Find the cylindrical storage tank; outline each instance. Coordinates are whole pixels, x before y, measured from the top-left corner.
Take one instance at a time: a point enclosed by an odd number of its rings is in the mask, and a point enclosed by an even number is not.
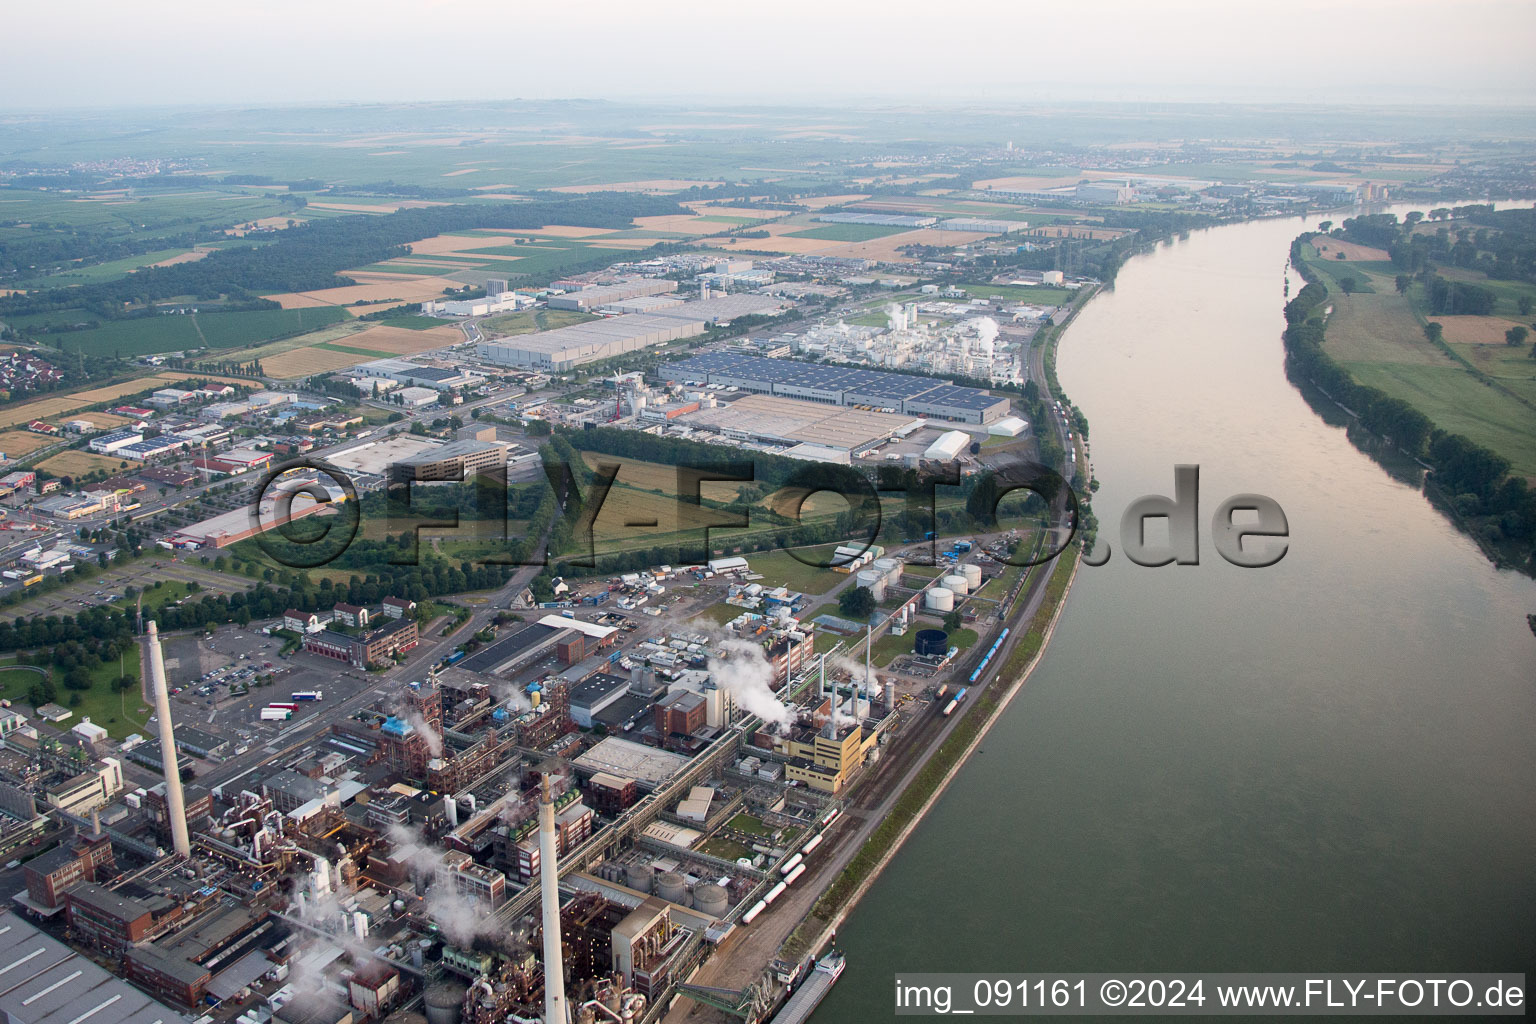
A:
[[[726,889],[714,883],[700,883],[694,889],[694,901],[696,909],[717,918],[723,917],[729,908],[729,899]]]
[[[881,558],[872,563],[872,568],[885,576],[889,584],[898,584],[902,573],[902,561],[895,558]]]
[[[963,576],[957,574],[953,574],[943,577],[940,581],[941,586],[951,591],[956,595],[964,595],[969,593],[969,586],[966,580]]]
[[[982,572],[980,566],[972,564],[966,564],[959,567],[959,572],[965,579],[968,585],[968,591],[974,591],[980,586],[982,579]]]
[[[459,1024],[461,1017],[461,1004],[466,990],[463,986],[455,984],[440,984],[428,989],[424,996],[425,1010],[428,1024]]]
[[[665,872],[656,877],[656,893],[662,900],[687,905],[687,888],[684,876],[677,872]]]
[[[627,866],[625,873],[627,887],[648,894],[651,890],[653,871],[649,864],[633,863]]]
[[[926,591],[925,605],[928,610],[947,612],[954,609],[954,592],[944,587],[940,586],[931,588]]]
[[[948,652],[948,635],[945,631],[936,629],[922,629],[915,634],[914,653],[918,655],[942,657]]]
[[[872,569],[859,570],[856,576],[856,586],[864,587],[870,590],[877,601],[884,599],[887,582],[886,577],[881,573]]]

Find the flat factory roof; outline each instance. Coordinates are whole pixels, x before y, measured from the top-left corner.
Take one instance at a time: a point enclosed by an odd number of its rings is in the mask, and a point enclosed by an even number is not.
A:
[[[866,411],[770,395],[752,394],[712,409],[702,409],[683,418],[688,426],[702,426],[729,432],[744,432],[754,439],[799,443],[803,442],[850,450],[857,450],[895,435],[903,428],[917,422],[909,416]]]
[[[633,779],[643,787],[654,788],[686,767],[690,759],[683,756],[617,737],[607,737],[575,759],[575,764],[585,771],[594,773],[601,772]]]
[[[116,977],[12,913],[0,913],[0,1014],[11,1024],[152,1024],[185,1024],[187,1018]]]

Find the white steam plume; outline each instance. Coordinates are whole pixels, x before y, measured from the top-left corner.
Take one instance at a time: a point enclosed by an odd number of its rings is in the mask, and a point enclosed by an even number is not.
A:
[[[759,645],[739,638],[728,638],[719,643],[724,657],[709,659],[708,668],[715,681],[734,696],[735,701],[742,709],[783,730],[792,724],[794,716],[790,708],[773,693],[774,670]]]

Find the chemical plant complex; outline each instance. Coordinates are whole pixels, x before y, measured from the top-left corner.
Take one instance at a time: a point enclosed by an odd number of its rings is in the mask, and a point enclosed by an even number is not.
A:
[[[95,666],[75,638],[23,664],[0,717],[0,879],[9,905],[0,915],[0,1006],[14,1024],[580,1024],[742,1020],[803,1024],[843,966],[828,944],[836,915],[820,904],[906,786],[999,677],[1045,597],[1050,573],[1019,558],[1071,533],[1064,512],[1021,529],[964,517],[967,489],[1047,451],[1030,422],[1040,420],[1071,478],[1081,443],[1031,366],[1031,340],[1084,281],[1003,280],[994,296],[908,277],[887,282],[879,260],[791,255],[756,261],[686,253],[655,255],[522,291],[501,280],[420,303],[410,314],[445,344],[347,358],[345,345],[320,350],[327,367],[284,385],[169,387],[119,398],[106,416],[35,428],[81,465],[71,480],[16,471],[4,479],[5,578],[18,632],[71,606],[123,629],[101,660],[113,695],[80,699],[76,663]],[[757,454],[911,481],[931,472],[966,490],[941,495],[930,524],[893,514],[895,533],[853,540],[835,512],[792,505],[755,477],[689,499],[672,485],[686,459],[750,461]],[[820,216],[828,226],[924,228],[935,219],[865,212]],[[349,547],[311,563],[300,558],[308,537],[356,521]],[[937,228],[1008,239],[1022,223],[950,218]],[[746,532],[708,533],[726,510],[746,517]],[[1052,304],[1007,298],[1037,286]]]

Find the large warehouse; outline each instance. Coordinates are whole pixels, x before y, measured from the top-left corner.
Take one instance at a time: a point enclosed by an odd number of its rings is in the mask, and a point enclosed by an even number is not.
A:
[[[774,312],[786,306],[785,300],[759,295],[728,295],[653,311],[649,313],[621,315],[542,332],[488,341],[478,346],[479,357],[494,364],[557,372],[656,345],[701,334],[712,324],[746,315]]]
[[[855,454],[880,444],[894,436],[907,433],[918,423],[910,417],[862,410],[849,410],[762,394],[754,394],[686,416],[687,426],[717,430],[724,436],[741,440],[793,445],[811,444]]]
[[[878,409],[890,409],[909,416],[921,416],[975,424],[988,424],[1009,415],[1010,399],[973,388],[957,386],[939,379],[779,359],[770,359],[716,351],[662,366],[658,372],[673,382],[692,380],[712,384],[721,384],[755,392],[839,406],[868,406]]]
[[[615,284],[586,287],[561,295],[551,297],[548,301],[549,308],[590,312],[611,303],[643,296],[654,296],[676,291],[678,283],[666,278],[628,278]]]

